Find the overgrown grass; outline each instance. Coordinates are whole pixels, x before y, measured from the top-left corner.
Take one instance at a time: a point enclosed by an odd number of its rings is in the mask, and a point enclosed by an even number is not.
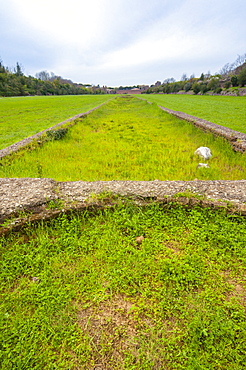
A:
[[[8,146],[27,137],[39,132],[77,114],[85,112],[93,108],[109,99],[108,95],[87,96],[83,96],[48,96],[0,98],[0,149]]]
[[[245,370],[246,355],[245,286],[246,219],[235,215],[227,215],[222,211],[196,208],[188,209],[175,204],[166,206],[155,204],[139,208],[129,201],[125,200],[112,208],[91,212],[86,211],[69,217],[63,215],[55,220],[37,225],[0,239],[1,262],[0,283],[1,294],[0,309],[0,368],[5,370],[82,369],[149,369],[181,369],[190,370],[206,369]]]
[[[178,119],[160,110],[155,103],[151,105],[145,101],[132,97],[118,97],[83,119],[69,130],[66,136],[61,140],[52,140],[36,150],[25,150],[1,161],[0,177],[45,177],[63,181],[84,180],[88,181],[103,180],[164,180],[225,179],[229,180],[242,179],[246,178],[246,166],[245,155],[234,152],[229,144],[223,138],[216,138],[211,134],[206,134],[189,123]],[[204,161],[193,153],[199,146],[208,146],[212,151],[213,157],[208,161],[210,168],[197,168],[198,163]]]
[[[158,103],[157,104],[173,110],[180,111],[212,122],[232,129],[241,132],[246,133],[246,97],[222,96],[207,96],[172,94],[154,95],[148,94],[150,95],[140,95],[149,101]]]

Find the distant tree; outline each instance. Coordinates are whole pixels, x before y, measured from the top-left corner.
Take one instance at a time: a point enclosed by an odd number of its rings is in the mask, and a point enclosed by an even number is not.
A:
[[[195,81],[192,85],[192,89],[194,93],[194,94],[198,94],[200,91],[200,85],[196,82]]]
[[[184,86],[185,93],[186,92],[188,92],[191,88],[192,84],[189,82],[187,82]]]
[[[238,81],[241,86],[245,86],[246,84],[246,68],[245,68],[239,73],[238,77]]]
[[[44,70],[45,71],[41,71],[35,74],[36,78],[42,80],[42,81],[46,81],[49,80],[50,77],[49,72],[48,72]]]
[[[234,63],[235,67],[239,66],[246,62],[246,53],[242,55],[238,55],[236,61]]]
[[[1,59],[0,60],[0,73],[6,73],[6,70]]]
[[[234,74],[231,78],[231,83],[233,87],[239,86],[238,85],[238,77],[235,75]]]
[[[203,95],[204,94],[208,91],[209,91],[209,89],[207,85],[207,83],[203,83],[199,84],[200,91]]]
[[[204,74],[202,73],[199,79],[202,81],[204,81]]]
[[[208,84],[208,90],[210,90],[214,91],[220,86],[219,81],[219,79],[215,78],[213,78],[213,80],[212,78]]]
[[[172,76],[172,78],[168,78],[164,80],[163,84],[166,84],[175,82],[175,80]]]
[[[231,83],[230,81],[226,81],[224,84],[224,88],[228,89],[229,87],[230,89]]]
[[[181,77],[181,81],[187,81],[188,79],[187,74],[185,73],[183,73]]]
[[[14,71],[17,77],[18,76],[23,76],[23,73],[20,65],[17,61],[16,68],[15,67]]]

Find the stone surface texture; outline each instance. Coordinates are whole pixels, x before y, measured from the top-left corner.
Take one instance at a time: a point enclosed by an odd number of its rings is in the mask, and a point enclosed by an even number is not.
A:
[[[151,181],[104,181],[86,182],[82,181],[68,182],[58,182],[51,179],[25,178],[0,178],[0,220],[4,220],[21,211],[33,211],[37,213],[45,209],[46,205],[50,202],[58,199],[64,201],[64,208],[68,207],[79,208],[84,205],[88,204],[88,200],[91,196],[90,204],[92,204],[94,195],[102,193],[110,193],[142,200],[168,201],[178,194],[180,198],[189,198],[189,193],[203,197],[203,202],[208,205],[215,204],[225,204],[229,202],[242,213],[246,212],[246,180],[232,181],[161,181],[157,180]],[[95,196],[95,203],[98,201]]]

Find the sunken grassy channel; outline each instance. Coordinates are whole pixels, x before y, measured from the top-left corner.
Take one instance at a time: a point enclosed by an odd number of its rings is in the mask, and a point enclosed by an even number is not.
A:
[[[79,96],[46,96],[24,97],[0,98],[0,149],[1,149],[52,126],[68,118],[87,111],[99,105],[109,99],[108,95],[87,96],[81,95]]]
[[[196,179],[211,180],[218,179],[237,180],[246,178],[246,163],[244,154],[235,153],[227,142],[221,138],[216,138],[211,134],[206,134],[189,123],[178,119],[160,110],[156,104],[148,104],[146,101],[130,96],[116,98],[84,118],[80,119],[76,125],[69,129],[67,135],[60,140],[51,140],[35,150],[25,150],[1,160],[0,177],[41,177],[52,178],[59,181],[67,181],[82,180],[86,181],[105,180],[192,180]],[[208,146],[212,151],[213,156],[208,162],[210,168],[197,168],[198,163],[204,161],[193,153],[200,146]]]
[[[246,322],[245,311],[245,295],[246,219],[235,215],[226,215],[224,211],[196,208],[190,209],[175,204],[171,206],[156,204],[140,207],[127,200],[118,199],[114,207],[92,212],[87,211],[69,216],[63,215],[55,220],[32,227],[28,226],[20,232],[0,238],[1,261],[0,280],[1,297],[0,306],[0,368],[5,370],[24,369],[40,370],[47,369],[136,369],[140,370],[165,369],[217,369],[236,370],[245,369]],[[142,241],[137,242],[139,235]]]
[[[160,94],[154,95],[148,94],[150,95],[141,95],[150,102],[156,102],[157,104],[173,110],[182,112],[207,120],[216,124],[224,126],[243,133],[246,133],[246,97],[224,96],[211,96],[207,95],[203,96],[198,95],[172,94]]]

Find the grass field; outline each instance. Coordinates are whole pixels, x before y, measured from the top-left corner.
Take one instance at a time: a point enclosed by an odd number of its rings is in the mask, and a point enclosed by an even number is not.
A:
[[[0,239],[1,262],[0,277],[1,300],[0,305],[0,369],[7,370],[82,369],[171,370],[175,369],[196,370],[244,370],[246,361],[245,272],[246,220],[241,216],[227,215],[222,211],[196,208],[188,209],[178,205],[170,207],[155,204],[139,208],[125,199],[123,204],[120,199],[113,209],[90,212],[86,211],[69,217],[62,215],[59,219],[37,225]],[[142,236],[142,242],[137,242],[138,236]]]
[[[221,138],[215,138],[210,134],[206,134],[189,123],[178,119],[162,111],[154,104],[150,105],[146,101],[131,97],[117,97],[108,103],[81,120],[69,130],[67,135],[61,140],[52,140],[35,150],[26,150],[2,160],[0,170],[0,177],[47,177],[62,181],[82,180],[86,181],[105,180],[164,180],[225,179],[229,180],[242,179],[246,177],[246,166],[245,155],[235,153],[227,142]],[[212,151],[213,157],[208,161],[210,168],[197,168],[198,163],[204,161],[193,153],[199,146],[208,146]]]
[[[170,109],[182,112],[201,118],[205,119],[219,125],[225,126],[240,132],[246,133],[246,97],[222,96],[207,96],[172,94],[154,95],[148,94],[150,95],[140,95],[144,98],[151,102],[155,102],[160,105]]]
[[[36,133],[41,131],[77,114],[85,112],[102,103],[109,99],[109,95],[80,96],[54,96],[26,97],[0,98],[0,149],[1,149]]]

